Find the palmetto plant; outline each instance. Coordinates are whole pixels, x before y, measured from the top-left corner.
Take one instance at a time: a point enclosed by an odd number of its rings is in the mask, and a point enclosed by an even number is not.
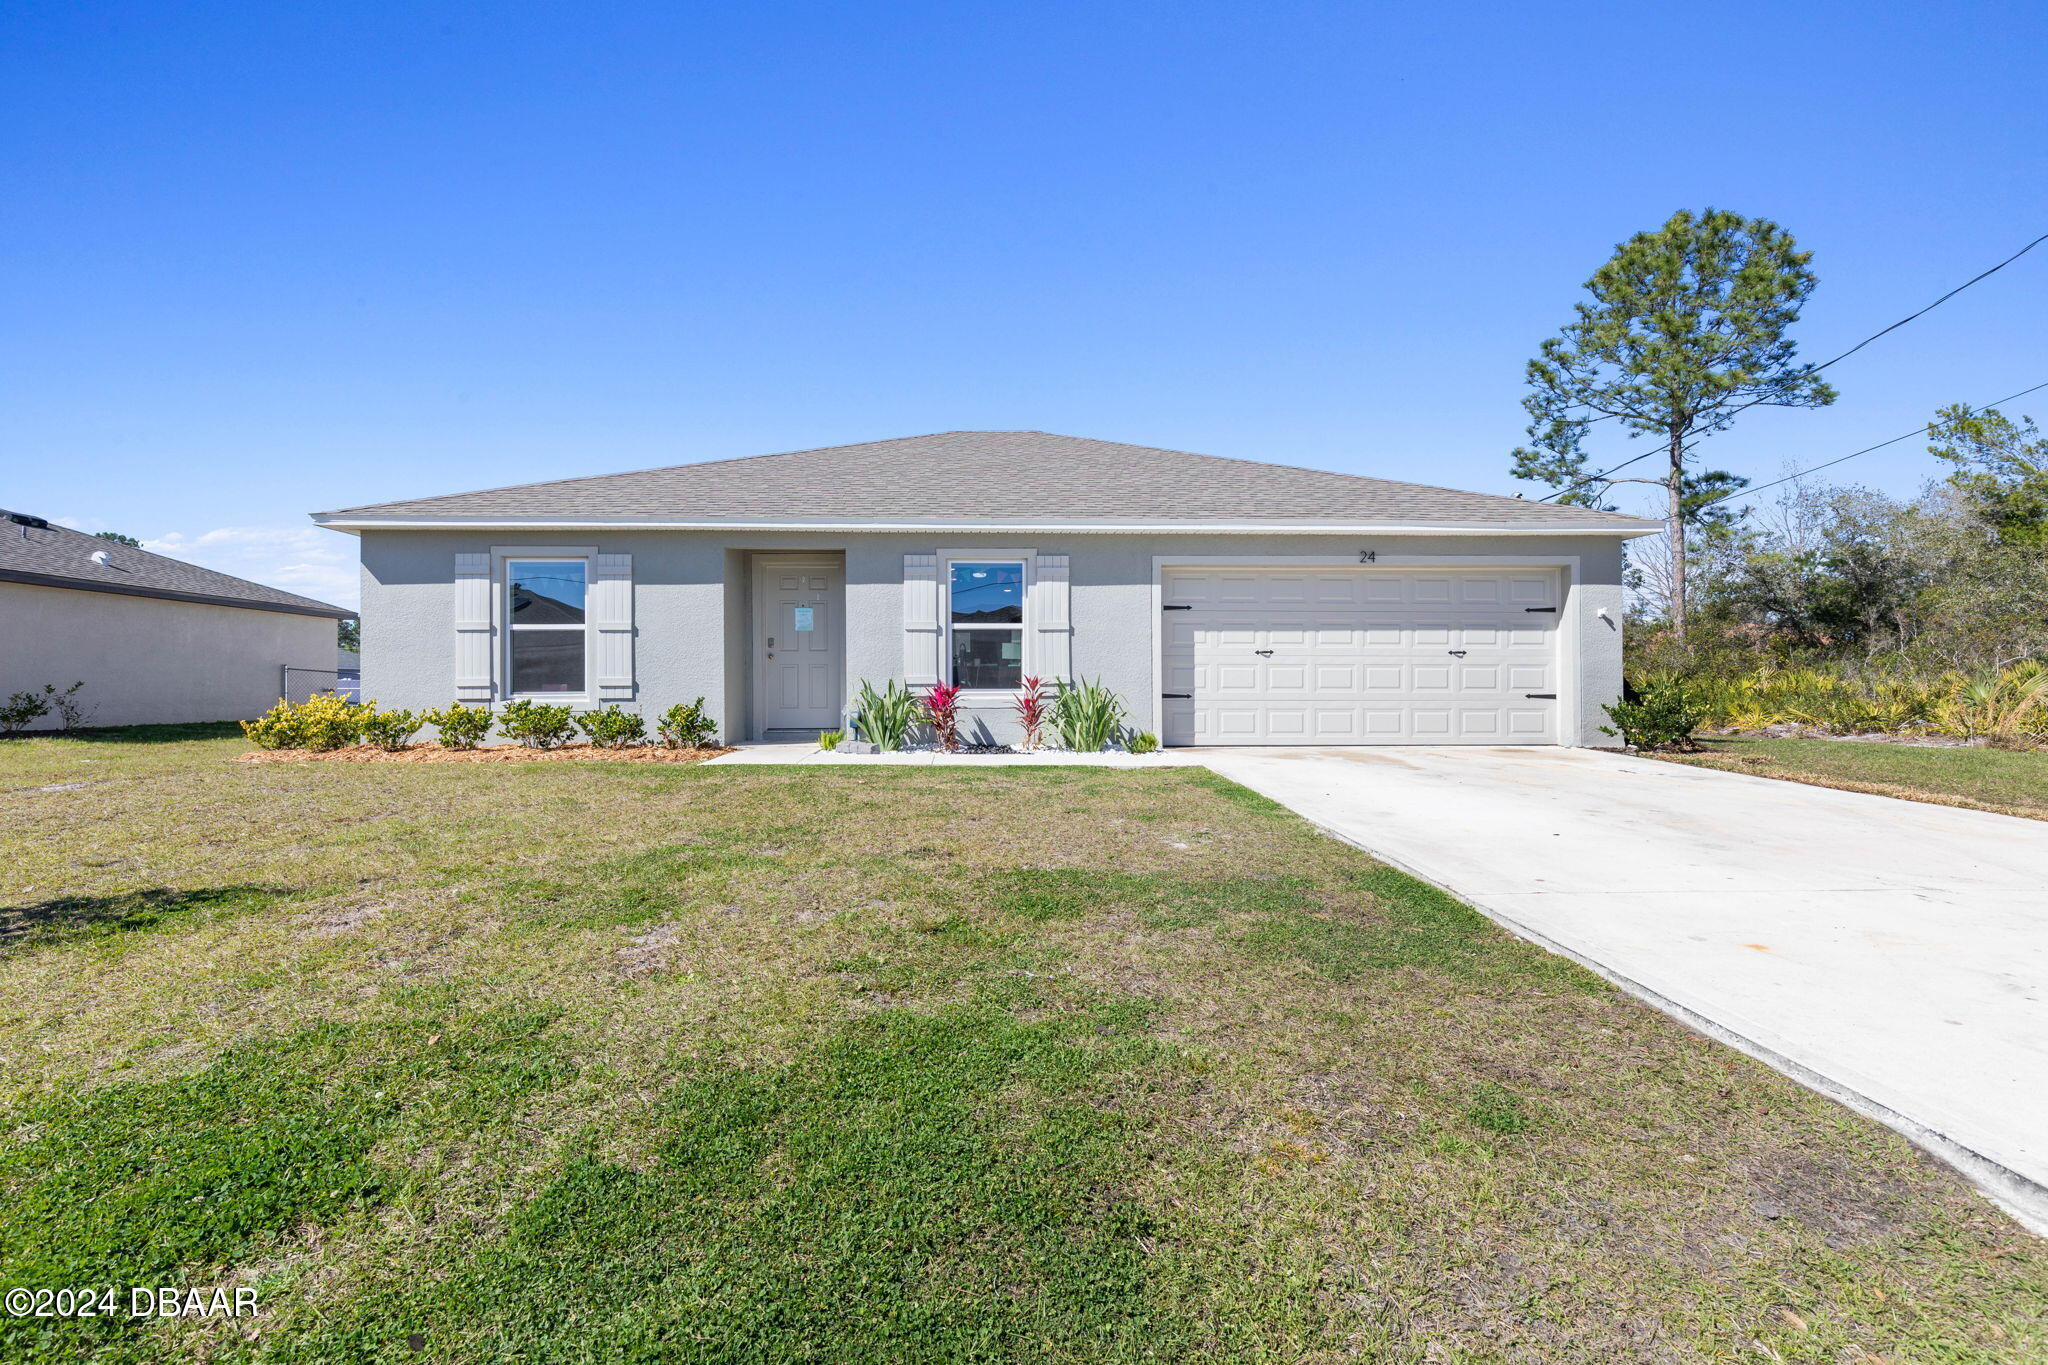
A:
[[[862,737],[884,751],[899,750],[910,730],[923,718],[921,701],[908,688],[892,679],[879,693],[864,679],[856,695],[853,719]]]
[[[932,729],[934,736],[942,750],[949,753],[956,752],[959,746],[958,721],[958,707],[961,688],[954,684],[939,683],[931,686],[922,701],[922,718]]]
[[[1992,674],[1958,680],[1937,711],[1944,729],[2003,748],[2029,748],[2038,746],[2048,734],[2048,668],[2037,662],[2029,661]]]
[[[1044,693],[1042,680],[1034,676],[1027,676],[1021,679],[1020,689],[1014,702],[1015,713],[1021,731],[1020,748],[1027,751],[1037,749],[1042,744],[1042,733],[1047,717],[1048,702]]]
[[[1707,675],[1682,678],[1670,673],[1646,673],[1634,679],[1640,692],[1679,684],[1710,725],[1750,730],[1790,724],[1836,734],[1879,733],[1897,735],[1932,733],[2012,748],[2031,748],[2048,741],[2048,665],[2026,660],[1994,672],[1974,674],[1859,671],[1854,666],[1812,667],[1768,667],[1737,675]]]
[[[1123,702],[1116,694],[1103,686],[1099,680],[1069,684],[1063,681],[1055,681],[1055,693],[1050,710],[1050,722],[1062,745],[1070,751],[1091,752],[1104,749],[1122,734],[1125,711]]]

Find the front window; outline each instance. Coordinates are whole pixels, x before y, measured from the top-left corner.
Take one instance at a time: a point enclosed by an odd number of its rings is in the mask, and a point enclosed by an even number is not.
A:
[[[1023,674],[1025,576],[1022,562],[953,562],[949,568],[949,613],[951,680],[955,685],[972,690],[1015,690]]]
[[[511,560],[505,565],[508,589],[507,636],[509,694],[514,696],[553,693],[582,694],[586,689],[586,563],[581,560]]]

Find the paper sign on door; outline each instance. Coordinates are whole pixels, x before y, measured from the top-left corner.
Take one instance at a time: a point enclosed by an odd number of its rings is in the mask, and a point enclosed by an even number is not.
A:
[[[814,631],[814,608],[810,606],[794,606],[793,611],[794,615],[793,630],[800,632]]]

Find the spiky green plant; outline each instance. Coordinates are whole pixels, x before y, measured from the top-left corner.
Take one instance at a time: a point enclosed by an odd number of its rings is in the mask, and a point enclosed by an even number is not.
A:
[[[855,697],[853,720],[863,739],[875,744],[884,752],[900,749],[911,730],[920,720],[923,708],[920,699],[901,683],[891,679],[879,693],[868,680],[863,680]]]
[[[1126,710],[1121,698],[1098,680],[1073,683],[1057,680],[1049,718],[1053,730],[1064,748],[1076,752],[1094,752],[1104,749],[1121,735]]]

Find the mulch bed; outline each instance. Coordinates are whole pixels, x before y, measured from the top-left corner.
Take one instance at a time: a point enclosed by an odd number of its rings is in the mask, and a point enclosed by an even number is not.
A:
[[[367,744],[326,751],[300,750],[259,750],[239,755],[237,761],[247,763],[338,762],[351,763],[501,763],[585,761],[660,763],[695,763],[734,751],[729,747],[682,749],[648,746],[619,749],[598,748],[587,743],[574,743],[543,750],[507,744],[470,750],[448,749],[437,743],[425,743],[390,752]]]

